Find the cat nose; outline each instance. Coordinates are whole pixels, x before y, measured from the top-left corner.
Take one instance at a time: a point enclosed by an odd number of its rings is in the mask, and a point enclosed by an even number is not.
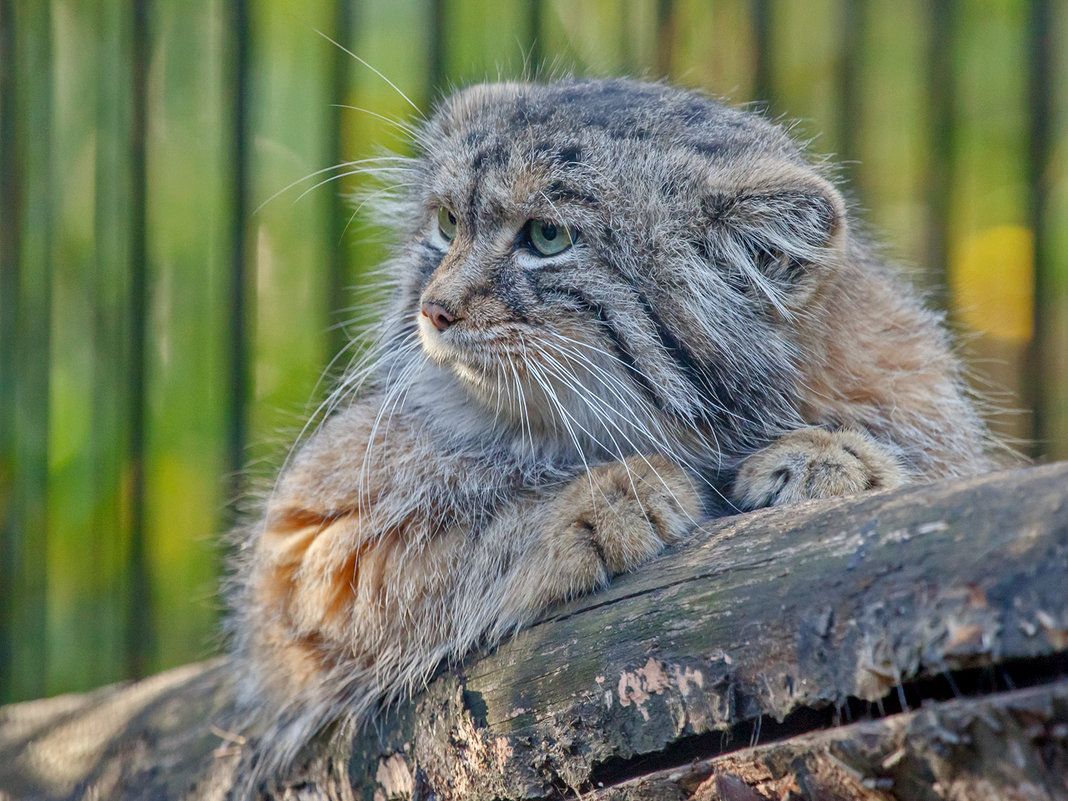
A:
[[[449,326],[455,322],[457,318],[446,310],[443,306],[434,303],[424,302],[421,307],[421,311],[423,316],[427,317],[438,331],[445,331]]]

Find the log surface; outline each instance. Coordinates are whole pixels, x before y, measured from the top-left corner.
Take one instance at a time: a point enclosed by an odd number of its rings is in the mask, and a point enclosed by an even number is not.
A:
[[[446,671],[412,702],[381,716],[371,731],[337,730],[311,746],[286,783],[264,790],[275,798],[559,799],[583,793],[595,798],[805,799],[1066,798],[1068,604],[1068,463],[747,514],[708,522],[690,540],[603,591],[557,608],[515,639]],[[20,704],[0,710],[0,799],[130,798],[202,799],[227,797],[243,742],[224,727],[229,695],[227,663],[216,660],[91,693]]]

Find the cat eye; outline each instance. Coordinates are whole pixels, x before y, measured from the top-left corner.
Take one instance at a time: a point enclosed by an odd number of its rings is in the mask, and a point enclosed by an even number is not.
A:
[[[541,220],[529,220],[525,227],[528,239],[530,244],[537,253],[543,256],[553,256],[565,251],[574,244],[574,232],[570,226],[556,224]]]
[[[440,207],[438,213],[439,230],[445,240],[451,242],[456,234],[457,219],[453,213],[445,207]]]

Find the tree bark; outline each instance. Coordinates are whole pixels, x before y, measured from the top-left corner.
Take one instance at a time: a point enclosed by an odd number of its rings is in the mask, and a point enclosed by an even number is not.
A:
[[[443,672],[422,695],[387,712],[361,733],[338,727],[308,748],[290,778],[262,792],[278,799],[561,799],[794,799],[1068,799],[1068,587],[1068,463],[753,513],[709,522],[692,539],[598,593],[557,608],[512,640]],[[89,693],[15,705],[0,710],[0,798],[214,799],[227,797],[244,742],[226,729],[230,674],[223,658]]]

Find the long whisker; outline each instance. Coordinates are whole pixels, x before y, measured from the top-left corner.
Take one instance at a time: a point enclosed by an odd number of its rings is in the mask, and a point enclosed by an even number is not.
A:
[[[633,475],[624,455],[611,431],[607,430],[608,435],[612,440],[614,446],[612,450],[616,456],[618,463],[624,467],[633,496],[647,522],[652,525],[644,506],[641,502],[641,496],[637,489]],[[565,370],[558,374],[552,368],[548,368],[548,372],[569,385],[573,392],[585,401],[587,397],[583,387],[579,383],[568,380],[574,378]],[[622,430],[617,428],[620,433],[639,457],[645,462],[661,482],[669,494],[677,501],[669,486],[638,448],[633,444]],[[587,403],[590,409],[596,413],[598,412],[591,404]],[[601,418],[609,422],[606,418]]]
[[[542,373],[536,362],[528,360],[526,361],[527,367],[552,405],[555,414],[559,414],[561,421],[575,446],[577,452],[585,470],[586,477],[589,485],[592,500],[595,495],[595,487],[589,465],[582,447],[571,423],[568,419],[572,417],[560,400],[555,390]],[[575,421],[575,425],[582,426]]]
[[[678,433],[664,428],[658,416],[650,410],[649,414],[628,416],[627,423],[632,426],[651,443],[657,443],[661,451],[666,443],[679,443]],[[713,484],[697,466],[705,459],[698,459],[692,452],[685,456],[674,447],[665,454],[700,477],[703,482],[715,491]],[[714,429],[710,432],[713,439],[712,443],[706,440],[703,432],[690,428],[691,435],[695,435],[703,450],[716,454],[717,461],[719,457],[719,446]],[[582,358],[589,375],[610,390],[622,404],[621,408],[629,408],[627,400],[605,382],[603,373],[589,369],[596,366]],[[604,401],[595,395],[589,393],[587,386],[576,380],[583,402],[587,404],[596,403],[604,407]],[[562,354],[564,358],[580,356],[564,349],[544,343]],[[551,354],[545,354],[546,358],[552,358]]]
[[[398,183],[384,187],[372,193],[362,200],[350,216],[343,229],[339,239],[339,243],[343,240],[350,226],[367,203],[376,198],[401,188],[406,188],[418,185],[414,183]]]
[[[617,403],[619,409],[631,409],[634,403],[633,388],[626,385],[618,378],[610,373],[605,373],[602,367],[583,355],[554,343],[542,342],[544,347],[561,355],[565,361],[573,362],[577,361],[586,371],[588,375],[608,391]],[[662,426],[657,416],[650,410],[648,414],[630,415],[628,423],[642,429],[651,440],[663,442],[670,439],[669,434]],[[656,430],[651,432],[645,425],[652,424]],[[617,360],[619,365],[624,366],[622,362]]]
[[[402,130],[405,134],[412,135],[419,129],[405,122],[365,108],[352,105],[342,104],[329,104],[334,108],[351,110],[361,112],[377,118]]]
[[[549,363],[543,365],[549,374],[561,381],[601,422],[621,435],[633,451],[638,454],[645,449],[632,440],[623,427],[615,418],[619,414],[618,410],[609,405],[592,393],[562,364],[550,355],[542,353],[542,357]],[[616,448],[615,456],[622,461],[624,454]],[[638,426],[639,431],[651,439],[649,431],[644,431]],[[603,446],[601,442],[590,434],[593,439]],[[627,420],[628,424],[634,425],[634,421]]]
[[[312,186],[305,190],[294,200],[294,204],[298,202],[311,192],[320,187],[332,182],[338,181],[348,177],[367,174],[378,175],[385,175],[391,172],[396,172],[407,175],[411,173],[410,169],[402,167],[396,167],[390,168],[359,169],[350,170],[338,173],[316,183]],[[387,187],[391,189],[400,184],[391,184]]]
[[[549,365],[544,365],[549,373],[565,384],[601,421],[609,427],[606,432],[616,446],[615,454],[630,475],[630,471],[618,446],[613,430],[623,438],[633,451],[657,477],[673,499],[678,500],[665,480],[645,455],[644,448],[638,446],[616,421],[611,413],[617,411],[609,407],[605,408],[604,401],[590,393],[587,388],[579,381],[558,361],[550,355],[542,352],[542,356],[549,361]],[[701,474],[689,459],[680,458],[680,454],[669,448],[666,455],[693,473]],[[664,444],[672,442],[668,437],[660,441]],[[648,437],[650,432],[644,432]]]
[[[291,456],[295,451],[298,444],[303,441],[310,427],[315,423],[317,430],[326,421],[336,408],[343,394],[336,387],[320,402],[316,408],[308,417],[307,421],[295,438],[294,444],[287,455],[283,468],[288,465]],[[361,343],[359,337],[354,337],[347,342],[330,361],[327,366],[321,373],[312,391],[312,397],[316,394],[334,365],[348,351],[357,348]],[[374,365],[376,353],[364,355],[367,363],[363,369],[369,371]]]
[[[362,65],[369,69],[396,91],[416,112],[421,117],[425,119],[425,116],[418,106],[391,81],[378,70],[363,59],[348,49],[326,34],[316,29],[317,33],[353,58]]]
[[[364,164],[372,164],[392,160],[407,162],[412,160],[402,156],[379,156],[369,158],[350,161],[328,166],[312,172],[290,183],[270,196],[256,207],[252,214],[257,214],[270,203],[281,195],[306,181],[324,173],[336,170],[340,170]],[[386,168],[366,170],[370,174],[380,173]],[[387,168],[395,170],[405,168]]]
[[[604,349],[565,336],[554,331],[545,331],[544,333],[562,340],[569,344],[587,349],[605,357],[615,363],[626,372],[634,374],[649,384],[655,384],[653,379],[635,367],[622,361],[618,356]],[[702,400],[715,410],[731,416],[742,423],[753,425],[760,423],[723,406],[711,398],[702,394]],[[600,380],[602,376],[602,368],[587,358],[577,353],[571,352],[572,356],[588,365],[593,376]],[[629,392],[631,388],[619,384],[620,388]],[[717,453],[721,453],[717,438],[716,447]],[[713,438],[716,432],[711,431]],[[612,379],[618,383],[618,379]]]
[[[525,428],[530,446],[530,452],[532,456],[536,453],[531,422],[529,418],[525,394],[522,387],[522,383],[517,369],[513,363],[509,362],[514,379],[517,395],[518,408],[520,413],[521,436]]]
[[[410,360],[406,359],[411,351],[419,352],[417,334],[412,331],[398,347],[397,354],[384,379],[385,393],[369,435],[360,472],[360,484],[359,499],[362,507],[366,498],[370,496],[370,484],[371,480],[369,468],[379,428],[388,406],[394,395],[399,393],[410,373],[417,373],[423,362],[420,358]],[[393,374],[400,359],[404,357],[406,362],[402,368],[401,373],[397,380],[393,380]]]
[[[496,386],[496,403],[494,417],[495,424],[500,419],[501,407],[501,398],[502,388],[506,386],[506,382],[500,379],[504,375],[505,369],[503,358],[500,354],[495,354],[495,358],[499,366],[498,378],[495,382]]]

